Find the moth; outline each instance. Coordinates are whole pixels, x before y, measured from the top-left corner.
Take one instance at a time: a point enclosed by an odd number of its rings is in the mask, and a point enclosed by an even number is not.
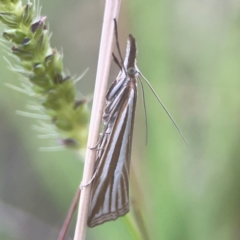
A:
[[[88,226],[93,227],[107,221],[114,220],[121,216],[125,215],[129,210],[129,174],[131,154],[133,130],[134,124],[135,112],[137,100],[137,80],[139,79],[142,87],[140,76],[144,78],[156,97],[175,125],[182,136],[184,138],[179,128],[155,92],[150,84],[143,76],[136,65],[137,48],[135,38],[130,34],[128,38],[125,59],[122,58],[119,46],[116,20],[114,20],[115,26],[116,43],[121,62],[120,63],[113,53],[113,58],[115,62],[119,67],[120,71],[116,79],[110,87],[106,95],[106,103],[103,115],[103,121],[104,127],[102,135],[99,142],[94,174],[92,180],[92,186],[91,201],[89,209]]]

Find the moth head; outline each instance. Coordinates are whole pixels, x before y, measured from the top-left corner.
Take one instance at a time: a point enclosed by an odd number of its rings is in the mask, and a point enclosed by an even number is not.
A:
[[[127,69],[127,73],[129,77],[134,77],[137,72],[137,71],[134,67],[130,67]]]

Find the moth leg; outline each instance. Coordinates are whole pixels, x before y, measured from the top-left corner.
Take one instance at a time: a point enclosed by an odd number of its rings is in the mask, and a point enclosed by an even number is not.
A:
[[[100,136],[101,136],[97,143],[96,144],[96,145],[92,147],[87,147],[91,150],[93,150],[97,148],[101,143],[103,139],[104,136],[105,135],[101,133]]]
[[[89,186],[93,181],[94,180],[97,173],[97,170],[99,169],[96,169],[93,175],[93,176],[90,180],[90,181],[85,184],[84,185],[81,181],[80,187],[79,187],[81,191],[84,187],[85,187]]]

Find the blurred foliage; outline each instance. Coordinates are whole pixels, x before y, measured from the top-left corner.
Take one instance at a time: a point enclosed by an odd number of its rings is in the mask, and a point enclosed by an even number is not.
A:
[[[177,122],[188,141],[190,147],[186,146],[170,121],[149,90],[145,88],[149,127],[148,144],[145,149],[145,127],[140,93],[138,104],[134,134],[132,165],[140,186],[139,195],[134,196],[135,188],[132,189],[132,196],[141,202],[144,219],[150,239],[176,240],[232,240],[239,239],[240,168],[238,140],[240,140],[240,93],[240,2],[232,0],[216,1],[196,1],[184,0],[174,1],[158,0],[147,1],[139,0],[127,2],[123,1],[119,22],[121,48],[124,52],[128,33],[132,33],[137,40],[139,52],[138,57],[138,67],[151,83]],[[36,132],[31,130],[32,120],[15,115],[14,110],[24,108],[26,97],[3,86],[4,82],[14,83],[18,77],[6,69],[6,64],[0,57],[1,75],[1,122],[0,129],[1,133],[0,190],[0,202],[7,203],[14,209],[21,210],[20,218],[0,217],[0,229],[18,229],[22,239],[56,239],[59,230],[76,189],[81,179],[82,164],[72,152],[38,152],[38,147],[43,145],[43,141],[36,139]],[[84,96],[92,93],[96,68],[104,2],[88,1],[71,1],[71,5],[65,1],[58,1],[56,12],[56,1],[42,1],[43,12],[48,18],[53,34],[52,40],[58,48],[62,46],[64,50],[64,62],[71,72],[81,73],[85,68],[90,67],[90,71],[78,85]],[[124,217],[87,231],[87,239],[127,239],[133,239],[124,222]],[[16,231],[4,231],[1,236],[3,240],[18,239],[10,235]],[[113,65],[110,82],[114,80],[118,71],[117,67]],[[43,224],[36,224],[30,228],[33,219]],[[74,236],[74,221],[69,235]]]

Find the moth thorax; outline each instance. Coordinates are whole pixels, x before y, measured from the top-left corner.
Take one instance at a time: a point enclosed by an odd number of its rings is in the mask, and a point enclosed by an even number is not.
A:
[[[134,77],[137,72],[137,71],[134,67],[130,67],[127,69],[127,73],[129,77]]]

